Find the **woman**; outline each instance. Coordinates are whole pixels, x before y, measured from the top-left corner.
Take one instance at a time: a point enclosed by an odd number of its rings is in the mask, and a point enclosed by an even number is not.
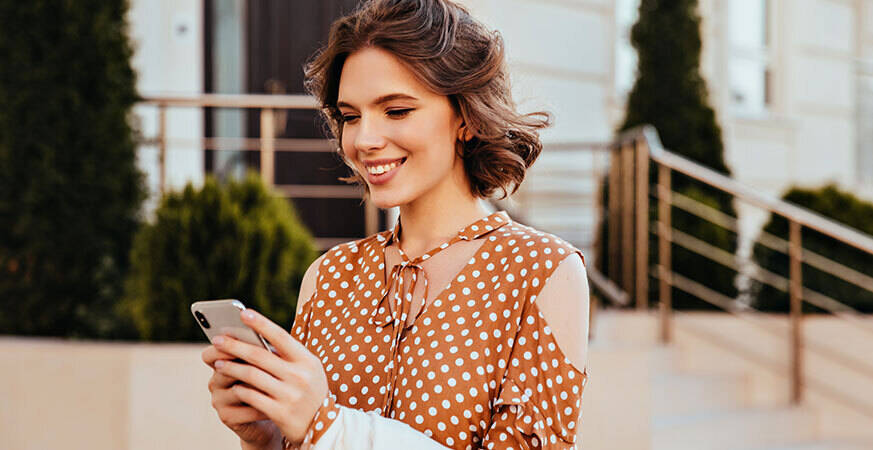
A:
[[[276,346],[278,355],[230,338],[216,341],[202,353],[204,361],[216,370],[209,386],[220,419],[241,437],[242,448],[308,447],[323,448],[574,448],[587,370],[588,290],[581,251],[559,238],[512,221],[504,211],[489,213],[481,201],[499,189],[517,188],[542,148],[537,131],[549,124],[546,113],[518,115],[511,100],[501,38],[473,19],[465,9],[446,0],[372,0],[333,25],[328,43],[307,66],[307,87],[320,101],[341,155],[374,204],[381,208],[399,207],[400,217],[394,229],[333,247],[310,266],[304,277],[291,335],[257,313],[242,319]]]

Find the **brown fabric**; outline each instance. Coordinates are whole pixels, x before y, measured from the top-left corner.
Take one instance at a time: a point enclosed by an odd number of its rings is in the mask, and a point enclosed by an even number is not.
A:
[[[412,260],[400,251],[402,262],[386,271],[386,248],[399,237],[400,226],[357,241],[341,244],[329,250],[318,268],[316,289],[295,321],[292,333],[322,360],[330,384],[330,398],[319,411],[311,429],[315,443],[337,415],[339,404],[402,421],[450,448],[574,448],[583,390],[588,378],[587,366],[580,372],[563,354],[534,300],[561,261],[575,253],[585,262],[581,251],[560,238],[512,221],[504,211],[498,211],[463,228],[452,240]],[[443,290],[431,293],[426,270],[421,264],[459,241],[483,242]]]

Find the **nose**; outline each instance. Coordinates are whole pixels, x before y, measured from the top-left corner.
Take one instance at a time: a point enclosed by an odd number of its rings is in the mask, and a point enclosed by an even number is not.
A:
[[[354,144],[356,150],[363,152],[378,150],[384,148],[388,142],[376,120],[366,118],[362,116],[360,119],[359,126],[355,137]]]

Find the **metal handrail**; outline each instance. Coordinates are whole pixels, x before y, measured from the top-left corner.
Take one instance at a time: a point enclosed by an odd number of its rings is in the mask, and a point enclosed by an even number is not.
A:
[[[803,249],[802,258],[805,264],[833,276],[873,293],[873,278],[807,249]],[[707,205],[673,191],[671,195],[671,205],[679,208],[691,214],[735,232],[739,229],[735,219]],[[717,255],[717,262],[736,270],[740,270],[740,264],[733,262],[726,262],[733,258],[733,254],[728,254],[722,249],[700,241],[692,237],[684,238],[684,236],[675,238],[674,242],[711,259]],[[758,238],[758,242],[771,249],[779,252],[786,253],[789,246],[789,242],[775,235],[762,231]],[[787,290],[788,280],[781,276],[767,272],[768,276],[772,275],[771,279],[783,280],[777,283],[769,282],[762,279],[757,280],[770,284],[774,287],[783,291]],[[833,313],[858,312],[847,306],[842,307],[821,307]],[[814,291],[808,290],[811,294],[811,298],[827,299],[824,303],[840,303]],[[749,261],[748,266],[756,271],[764,271],[764,269]],[[658,194],[654,197],[667,201]],[[657,234],[657,229],[653,226],[653,234]],[[865,324],[867,329],[872,328]],[[674,229],[674,233],[680,234]]]
[[[191,107],[195,108],[208,107],[260,109],[264,108],[275,109],[319,109],[319,104],[314,97],[307,95],[244,94],[213,94],[209,93],[195,95],[151,93],[140,97],[139,101],[142,103],[168,107]]]
[[[274,117],[278,110],[317,110],[321,106],[314,97],[307,95],[242,94],[209,94],[183,95],[171,93],[151,93],[139,97],[138,103],[157,106],[157,135],[141,139],[140,145],[158,146],[159,184],[160,193],[166,190],[166,156],[168,144],[185,145],[214,150],[229,147],[243,151],[259,151],[261,176],[265,183],[277,192],[289,198],[362,198],[361,188],[353,185],[289,185],[275,184],[275,152],[335,152],[336,148],[329,139],[297,139],[277,138]],[[260,138],[234,137],[205,137],[201,139],[169,139],[167,135],[166,114],[168,108],[219,108],[260,109]],[[366,235],[378,232],[378,209],[367,200],[365,208]],[[322,237],[315,239],[317,245],[325,250],[346,238]]]
[[[803,315],[801,306],[804,301],[831,312],[838,318],[871,332],[869,325],[860,320],[856,311],[834,299],[803,286],[801,267],[806,263],[866,289],[871,287],[872,278],[804,249],[801,244],[802,228],[808,228],[873,255],[873,238],[847,226],[805,209],[761,193],[709,168],[666,150],[653,127],[645,125],[621,133],[613,143],[613,157],[609,179],[609,217],[609,221],[610,250],[610,275],[620,275],[623,287],[633,288],[638,307],[645,307],[648,295],[645,282],[650,275],[658,279],[660,287],[661,338],[665,343],[670,341],[672,308],[671,289],[676,287],[741,317],[754,309],[671,271],[671,244],[679,245],[733,269],[740,269],[734,255],[672,228],[670,208],[677,207],[733,231],[738,230],[737,219],[671,190],[671,172],[676,171],[787,219],[789,224],[789,241],[764,233],[767,246],[789,254],[790,270],[787,278],[769,272],[753,264],[752,278],[789,292],[790,302],[789,326],[790,340],[789,358],[792,403],[799,403],[804,388],[802,366],[804,341],[801,329]],[[658,201],[659,223],[649,229],[649,164],[651,160],[658,168],[658,182],[654,198]],[[648,270],[648,240],[650,232],[658,236],[659,260],[656,270]],[[870,368],[844,355],[827,353],[828,357],[847,367],[852,367],[867,375],[871,375]],[[625,244],[635,240],[636,245],[631,248],[625,247],[620,261],[615,256],[616,244],[612,242],[620,233]],[[808,347],[821,352],[832,351],[812,342]],[[858,409],[868,415],[873,415],[873,408],[867,407]]]
[[[709,168],[667,151],[662,145],[654,127],[647,125],[624,132],[619,140],[643,137],[648,145],[651,158],[658,163],[724,191],[762,208],[778,214],[808,228],[815,230],[873,255],[873,238],[852,228],[805,209],[762,193],[758,190],[753,189]]]

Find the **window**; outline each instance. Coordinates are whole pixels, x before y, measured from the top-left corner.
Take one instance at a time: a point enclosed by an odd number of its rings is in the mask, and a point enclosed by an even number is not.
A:
[[[758,115],[767,113],[772,103],[771,67],[770,44],[768,20],[769,14],[769,0],[732,0],[727,2],[728,12],[729,66],[729,83],[730,107],[732,111],[743,114]]]

